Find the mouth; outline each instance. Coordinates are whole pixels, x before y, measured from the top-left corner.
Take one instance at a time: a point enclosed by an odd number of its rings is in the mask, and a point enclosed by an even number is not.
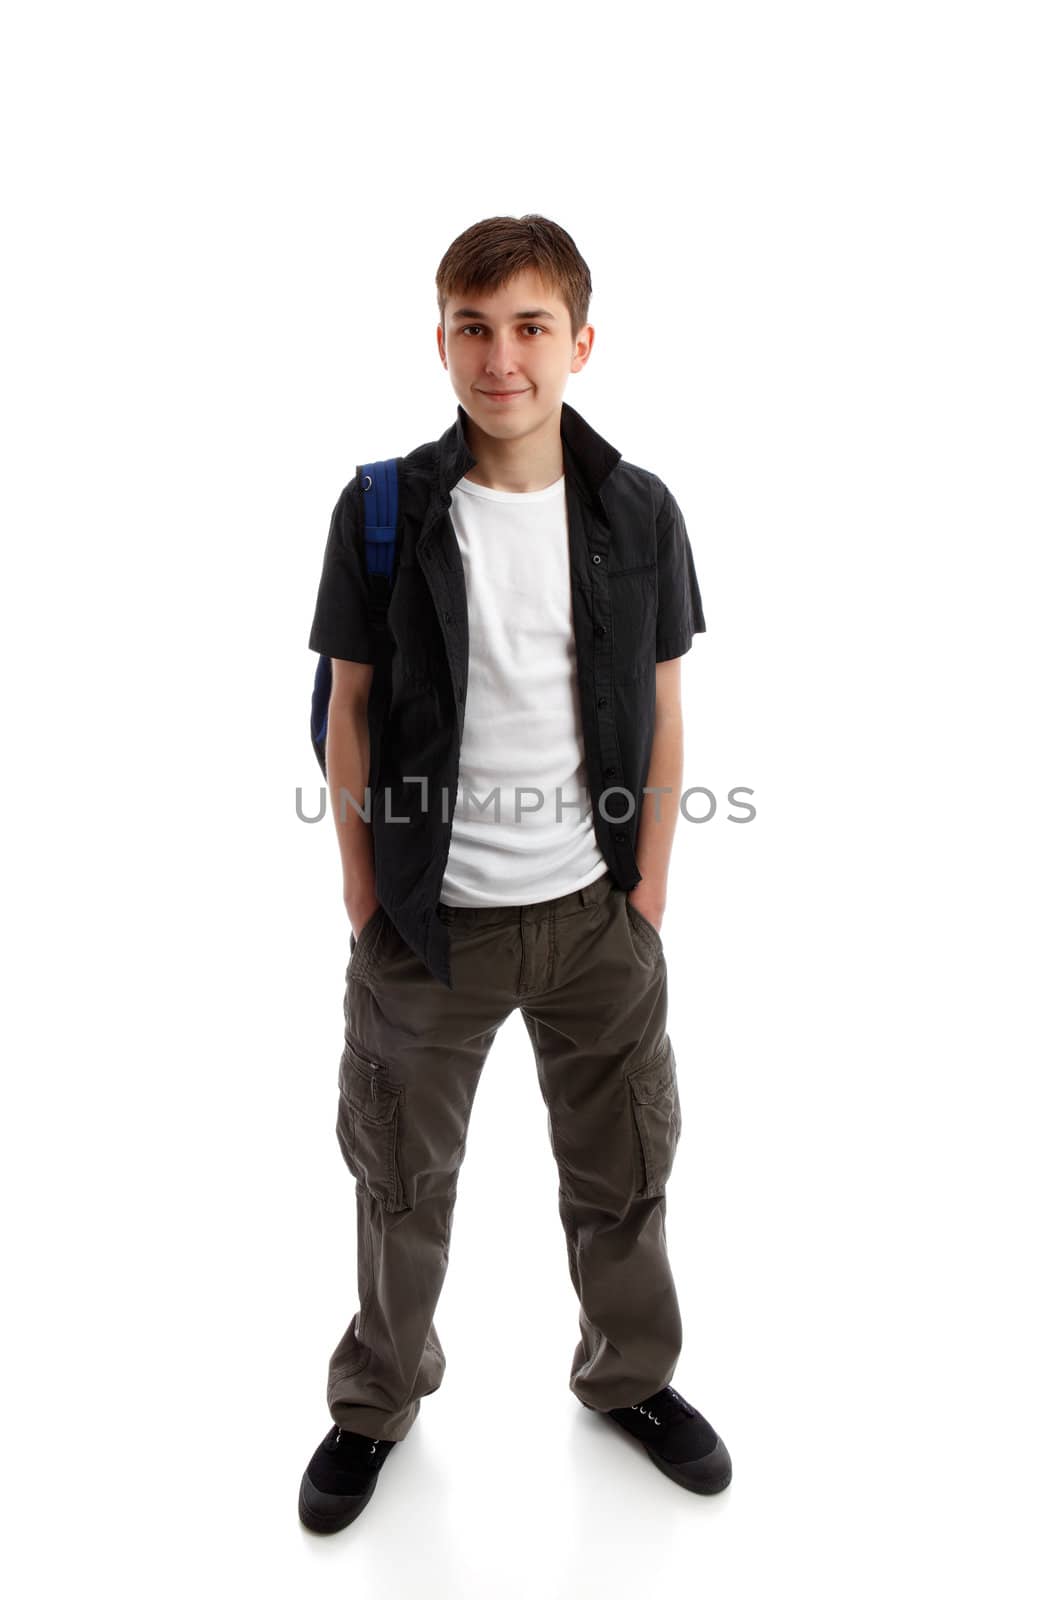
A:
[[[489,391],[481,390],[477,391],[485,398],[496,403],[504,403],[515,399],[529,392],[528,388],[508,391]]]

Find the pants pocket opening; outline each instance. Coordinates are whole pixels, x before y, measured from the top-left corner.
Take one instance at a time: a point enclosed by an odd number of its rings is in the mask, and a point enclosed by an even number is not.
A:
[[[639,940],[650,954],[654,962],[664,957],[664,947],[661,935],[651,922],[632,903],[626,896],[624,902],[627,914]]]

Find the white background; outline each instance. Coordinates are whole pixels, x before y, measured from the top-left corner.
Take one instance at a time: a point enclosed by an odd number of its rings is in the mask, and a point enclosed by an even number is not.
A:
[[[4,20],[3,671],[6,705],[3,1200],[7,1224],[2,1417],[7,1592],[48,1596],[91,1581],[110,1595],[521,1597],[1034,1596],[1040,1594],[1039,1017],[1040,55],[1031,5],[890,3],[399,8],[213,4],[10,7]],[[542,1102],[520,1016],[497,1038],[475,1107],[438,1327],[449,1365],[358,1524],[323,1542],[297,1525],[298,1478],[326,1427],[326,1359],[354,1309],[354,1189],[333,1136],[347,935],[334,830],[297,821],[294,791],[318,795],[306,720],[315,659],[306,648],[330,510],[358,461],[405,452],[445,430],[457,403],[436,351],[434,269],[451,240],[480,217],[532,211],[565,225],[592,268],[595,351],[565,396],[617,449],[664,478],[686,513],[708,622],[685,662],[686,778],[719,796],[711,823],[678,825],[664,930],[684,1119],[667,1220],[686,1329],[675,1385],[720,1428],[735,1461],[732,1488],[710,1501],[684,1492],[568,1392],[577,1328]],[[754,823],[726,821],[733,785],[754,789]]]

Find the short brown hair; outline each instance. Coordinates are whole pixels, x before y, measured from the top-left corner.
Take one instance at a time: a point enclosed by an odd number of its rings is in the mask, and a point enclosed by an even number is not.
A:
[[[462,296],[472,291],[496,291],[519,272],[532,268],[539,273],[569,309],[573,342],[587,321],[592,287],[590,273],[572,238],[560,225],[538,214],[526,214],[522,217],[496,216],[475,223],[456,238],[445,253],[436,272],[438,307],[444,330],[445,309],[449,296]]]

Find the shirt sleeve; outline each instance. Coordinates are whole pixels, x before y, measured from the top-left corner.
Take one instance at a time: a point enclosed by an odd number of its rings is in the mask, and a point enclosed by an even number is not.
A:
[[[657,512],[657,559],[658,607],[656,633],[656,661],[665,661],[682,655],[691,649],[694,634],[705,631],[702,603],[691,547],[683,515],[670,490],[663,484],[663,497]]]
[[[309,649],[333,658],[369,663],[376,659],[369,609],[369,583],[362,563],[363,535],[360,529],[358,478],[357,473],[342,492],[332,513],[309,641]]]

